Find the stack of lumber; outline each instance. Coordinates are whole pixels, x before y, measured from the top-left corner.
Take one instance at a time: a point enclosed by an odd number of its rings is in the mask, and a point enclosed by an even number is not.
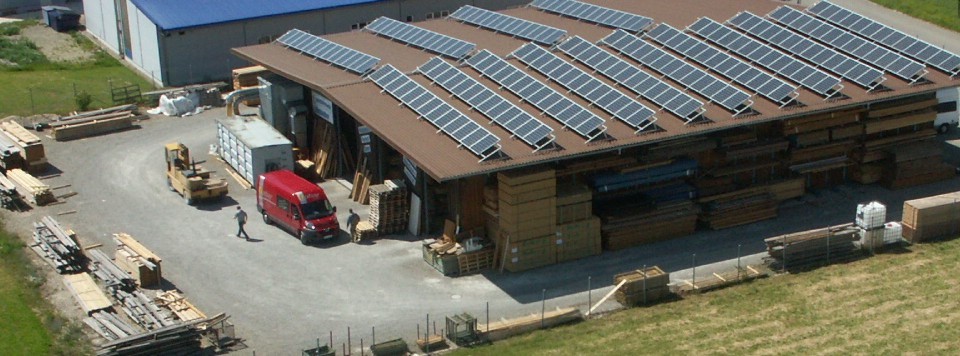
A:
[[[44,216],[40,222],[34,222],[33,243],[29,246],[46,261],[56,268],[59,273],[78,272],[84,270],[84,258],[82,250],[76,240],[76,238],[72,231],[68,231],[62,228],[60,224],[50,216]]]
[[[864,130],[867,135],[932,122],[936,119],[937,112],[934,108],[939,101],[935,98],[932,99],[880,109],[873,109],[867,113],[867,119],[863,120]]]
[[[557,187],[556,215],[558,224],[562,224],[589,219],[593,217],[592,208],[592,193],[589,187],[584,185],[572,184],[565,184]]]
[[[601,170],[616,169],[614,170],[624,169],[628,167],[636,165],[637,161],[635,157],[615,156],[600,158],[591,158],[576,162],[567,163],[561,168],[556,171],[556,177],[563,177]]]
[[[372,174],[370,170],[366,166],[366,159],[361,159],[354,176],[352,188],[350,196],[352,200],[361,204],[368,204],[369,200],[369,187],[371,186],[371,182],[370,178]]]
[[[370,224],[372,224],[380,235],[385,235],[403,233],[407,228],[409,216],[409,204],[406,199],[408,195],[405,187],[405,183],[401,180],[389,180],[382,184],[374,185],[369,187],[370,210],[369,215]]]
[[[22,208],[22,198],[20,194],[17,190],[17,186],[4,175],[0,174],[0,205],[7,209],[13,210]]]
[[[40,181],[30,174],[20,169],[14,169],[6,171],[6,177],[16,185],[20,195],[24,196],[29,202],[39,206],[48,204],[56,201],[56,198],[48,185]]]
[[[671,294],[668,287],[670,280],[670,275],[657,266],[652,266],[642,270],[638,270],[617,274],[614,278],[614,285],[624,284],[615,292],[615,299],[622,305],[628,307],[657,301]]]
[[[326,179],[331,177],[336,174],[335,170],[340,159],[343,159],[348,167],[353,165],[353,158],[349,150],[340,150],[336,148],[340,141],[337,136],[334,126],[328,122],[323,120],[314,120],[314,135],[311,148],[312,150],[313,171],[316,176],[322,179]]]
[[[771,237],[764,240],[769,256],[773,258],[772,268],[795,270],[805,269],[816,265],[847,261],[860,257],[862,253],[855,243],[860,240],[859,229],[852,223],[840,225]]]
[[[502,340],[517,335],[526,333],[543,328],[548,328],[564,324],[582,320],[583,316],[578,308],[557,308],[556,310],[548,311],[542,314],[538,313],[512,319],[502,319],[498,321],[490,322],[484,334],[486,340],[493,341]]]
[[[6,135],[0,134],[0,168],[7,170],[17,168],[23,168],[25,167],[22,150],[15,142]]]
[[[700,212],[700,207],[690,201],[680,201],[655,207],[623,209],[608,212],[601,215],[602,223],[601,227],[603,248],[607,250],[620,250],[638,245],[676,238],[692,234],[696,229],[697,216]]]
[[[887,150],[890,157],[883,166],[881,182],[884,186],[890,189],[897,189],[930,183],[945,180],[955,176],[955,168],[943,162],[942,151],[939,141],[923,141],[892,147]]]
[[[134,121],[138,121],[146,118],[146,115],[137,114],[134,108],[130,110],[121,110],[98,115],[86,116],[78,118],[53,122],[49,124],[53,138],[58,141],[64,141],[88,137],[125,129],[132,127]]]
[[[557,205],[556,209],[557,225],[556,241],[557,247],[557,262],[563,262],[600,254],[602,250],[601,242],[600,219],[592,214],[592,193],[589,187],[583,185],[568,184],[557,187]]]
[[[156,299],[156,303],[172,311],[175,316],[181,321],[186,322],[208,318],[207,316],[190,302],[181,294],[174,290],[170,290],[159,294]]]
[[[514,272],[556,263],[556,253],[555,236],[556,232],[557,192],[555,171],[551,169],[536,169],[498,173],[498,239],[497,243],[498,257],[502,259],[503,267]]]
[[[767,277],[771,272],[767,267],[760,265],[748,265],[739,270],[736,269],[719,273],[712,273],[703,277],[698,275],[696,281],[689,281],[685,280],[684,283],[677,285],[673,292],[681,296],[685,296],[694,292],[698,293],[725,288],[734,285],[747,281]]]
[[[99,287],[89,274],[85,273],[77,273],[79,274],[63,275],[63,283],[79,303],[84,312],[89,316],[94,312],[110,308],[112,307],[112,303]]]
[[[932,139],[936,137],[936,130],[932,128],[932,123],[930,123],[915,131],[903,130],[908,132],[897,132],[893,134],[888,133],[871,135],[864,140],[861,147],[853,151],[852,157],[862,164],[876,162],[884,160],[888,158],[888,154],[887,149],[901,145]]]
[[[255,66],[236,68],[232,70],[232,78],[233,90],[238,90],[250,87],[258,86],[259,84],[257,77],[269,72],[264,66],[255,65]],[[244,104],[251,105],[246,103]],[[259,99],[257,99],[258,103]]]
[[[864,110],[859,108],[845,111],[840,111],[785,120],[782,121],[782,132],[784,136],[806,133],[836,127],[840,127],[854,124],[858,122]]]
[[[557,263],[557,251],[556,236],[552,234],[550,235],[518,241],[509,240],[509,235],[503,241],[504,245],[503,254],[503,268],[512,272],[518,272]]]
[[[12,140],[21,148],[20,152],[25,163],[26,170],[32,173],[42,173],[46,168],[47,164],[47,160],[44,147],[38,136],[30,132],[18,123],[14,121],[8,121],[0,123],[0,130],[2,130],[4,135],[8,137]]]
[[[703,206],[703,213],[700,219],[705,225],[712,229],[720,229],[759,221],[776,217],[779,203],[785,200],[801,197],[805,192],[805,183],[803,178],[794,178],[771,182],[766,184],[759,184],[746,188],[724,193],[700,197],[699,201]]]
[[[903,236],[908,240],[914,243],[922,242],[945,237],[956,237],[960,232],[960,192],[955,192],[929,197],[905,201],[903,207],[902,225],[903,229]]]
[[[95,277],[103,282],[108,291],[122,290],[131,291],[137,288],[136,280],[128,273],[122,269],[105,253],[97,249],[92,249],[87,251],[91,261],[90,268]]]
[[[145,287],[158,286],[162,279],[161,258],[153,253],[130,235],[123,233],[113,234],[117,246],[115,258],[117,265],[132,275],[132,276],[141,287]]]
[[[117,300],[121,308],[129,318],[142,327],[147,330],[154,330],[177,324],[170,312],[160,308],[153,299],[146,296],[141,290],[138,289],[131,292],[116,290],[114,296]]]
[[[365,241],[369,241],[374,239],[378,237],[378,229],[368,221],[364,220],[359,222],[352,232],[352,241],[356,242]]]
[[[96,355],[101,356],[146,355],[201,355],[201,337],[200,330],[197,326],[202,321],[195,321],[190,323],[169,326],[111,341],[101,346]]]
[[[135,328],[119,318],[114,313],[106,311],[98,311],[91,314],[91,316],[84,319],[83,322],[92,328],[96,332],[109,341],[116,340],[140,333]]]
[[[661,161],[621,170],[617,172],[613,173],[598,174],[592,178],[592,183],[595,190],[599,192],[611,192],[619,190],[623,190],[645,185],[680,179],[694,175],[698,169],[698,162],[692,159],[684,158],[682,159]]]
[[[483,205],[482,209],[486,215],[496,218],[498,216],[499,204],[498,192],[496,186],[485,186],[483,189]],[[496,230],[488,230],[489,231],[498,231]]]

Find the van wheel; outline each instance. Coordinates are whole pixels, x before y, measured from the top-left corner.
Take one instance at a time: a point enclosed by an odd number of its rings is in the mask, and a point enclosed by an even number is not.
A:
[[[303,246],[304,245],[308,245],[308,242],[304,232],[302,230],[298,232],[298,235],[299,239]]]
[[[949,131],[950,127],[948,124],[944,123],[945,124],[941,124],[937,129],[938,133],[943,134],[947,133]]]
[[[184,200],[187,205],[194,205],[195,201],[189,197],[185,195]]]
[[[271,224],[271,220],[267,214],[266,212],[262,212],[262,218],[265,224],[269,225]]]

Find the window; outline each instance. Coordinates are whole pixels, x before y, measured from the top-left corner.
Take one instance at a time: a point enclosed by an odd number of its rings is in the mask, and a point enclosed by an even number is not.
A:
[[[351,25],[351,30],[358,30],[363,28],[368,24],[365,22],[359,22],[361,23],[356,23]]]
[[[269,43],[274,41],[277,37],[276,35],[269,35],[267,36],[263,36],[258,39],[258,44],[264,44]]]
[[[406,22],[412,22],[413,20],[413,16],[406,16]]]
[[[434,13],[427,13],[426,15],[426,19],[433,19],[434,17]]]
[[[289,212],[290,208],[290,202],[282,198],[277,197],[277,204],[278,206],[281,210]]]
[[[939,103],[936,107],[937,113],[946,113],[953,112],[957,111],[957,102],[955,101],[950,101],[952,102],[947,102]]]
[[[440,17],[445,17],[449,15],[449,11],[445,10],[444,11],[440,11]]]

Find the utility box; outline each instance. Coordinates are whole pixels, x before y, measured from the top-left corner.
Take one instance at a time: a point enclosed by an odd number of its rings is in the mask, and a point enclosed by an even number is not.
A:
[[[256,185],[256,177],[263,173],[283,169],[292,171],[294,167],[294,162],[292,150],[292,142],[281,134],[268,123],[261,119],[237,118],[230,119],[223,118],[217,120],[217,128],[218,154],[242,177],[252,185]]]
[[[292,125],[290,121],[305,120],[306,108],[304,101],[304,90],[302,85],[275,74],[269,74],[258,77],[260,88],[260,113],[262,118],[285,137],[292,138],[297,133],[293,132],[301,126],[305,128],[305,124],[296,123]],[[302,119],[293,119],[298,116]]]
[[[41,6],[41,12],[43,23],[48,26],[59,32],[65,32],[78,29],[79,25],[80,15],[69,8],[60,6]]]

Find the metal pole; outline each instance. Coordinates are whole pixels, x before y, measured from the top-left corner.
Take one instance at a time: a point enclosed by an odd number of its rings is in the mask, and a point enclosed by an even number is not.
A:
[[[376,344],[375,333],[375,327],[376,326],[372,327],[372,340],[371,345],[372,345]]]
[[[329,333],[329,345],[331,349],[336,346],[333,345],[332,331],[332,329]]]
[[[364,347],[363,338],[361,338],[360,341],[360,346],[361,356],[364,356]]]
[[[348,339],[347,342],[348,347],[352,350],[351,339],[351,331],[349,325],[347,328]]]
[[[542,289],[542,299],[541,318],[540,328],[542,329],[544,327],[545,307],[545,293],[546,289]]]
[[[692,280],[693,288],[695,291],[696,287],[696,253],[692,254]]]
[[[644,264],[642,268],[643,282],[643,304],[646,305],[647,303],[647,280],[646,265]]]
[[[430,330],[429,324],[430,326],[429,318],[429,314],[426,314],[426,323],[425,325],[426,329],[424,335],[424,341],[426,352],[429,353],[429,328]]]
[[[827,247],[826,256],[828,266],[831,262],[830,252],[830,242],[831,234],[828,234],[827,237],[827,244],[826,249]]]
[[[784,234],[782,237],[782,250],[783,258],[782,273],[785,273],[787,268],[787,245],[785,241],[786,236]]]
[[[738,244],[737,261],[737,279],[739,280],[741,277],[741,250],[742,244]]]
[[[489,333],[489,302],[486,302],[486,332]]]
[[[35,106],[33,97],[32,92],[32,88],[28,88],[29,95],[30,99],[31,107],[31,115],[34,114],[35,114]]]
[[[588,276],[588,306],[587,304],[588,311],[592,304],[592,276]],[[587,314],[589,315],[589,311]]]

